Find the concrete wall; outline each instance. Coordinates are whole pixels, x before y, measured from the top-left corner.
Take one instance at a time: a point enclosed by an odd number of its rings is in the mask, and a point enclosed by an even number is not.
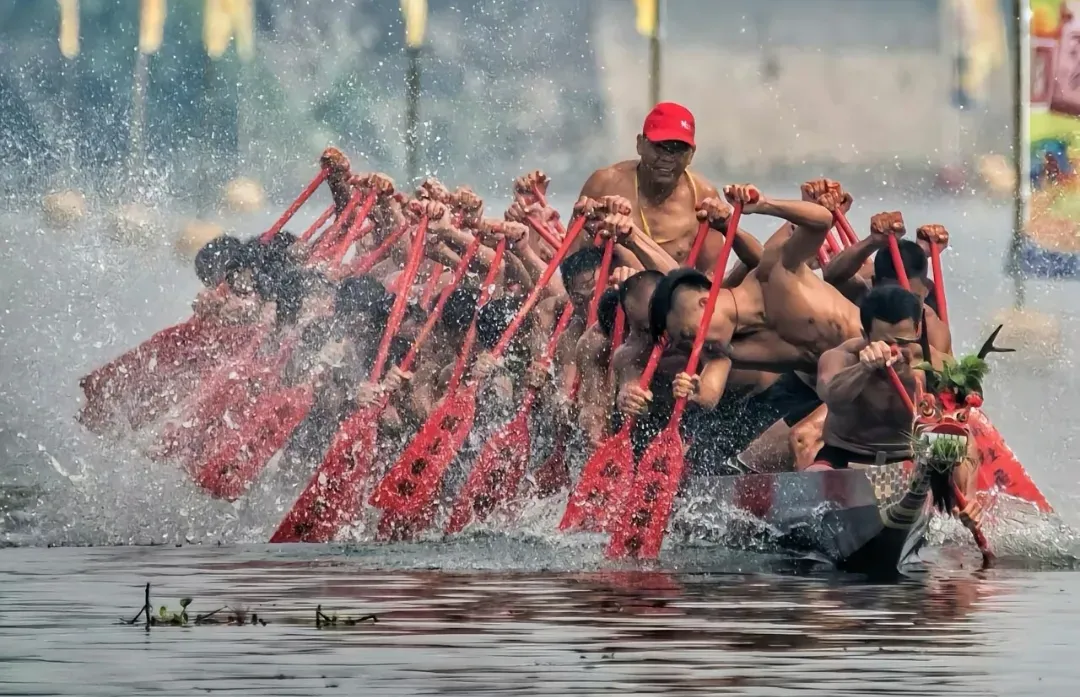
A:
[[[754,176],[838,170],[891,177],[899,165],[911,177],[1009,146],[1010,98],[1008,71],[997,71],[989,102],[963,115],[952,105],[954,30],[937,0],[667,0],[663,28],[662,98],[684,102],[698,118],[699,166],[712,170],[736,169]],[[594,33],[609,118],[607,130],[618,153],[630,153],[647,105],[647,41],[634,33],[634,12],[630,0],[603,0]]]

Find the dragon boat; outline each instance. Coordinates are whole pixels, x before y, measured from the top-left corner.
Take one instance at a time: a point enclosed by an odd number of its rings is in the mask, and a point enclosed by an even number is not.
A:
[[[1002,470],[1002,452],[988,453],[984,440],[991,435],[982,427],[989,423],[979,408],[983,402],[981,381],[987,370],[985,357],[990,353],[1012,351],[994,346],[999,326],[976,355],[964,357],[939,371],[924,363],[918,367],[926,373],[926,388],[916,395],[913,429],[913,460],[827,471],[732,475],[695,478],[690,486],[694,494],[678,503],[672,520],[674,531],[693,534],[709,518],[737,522],[724,538],[725,546],[760,549],[765,540],[772,546],[826,560],[842,570],[875,575],[894,575],[923,545],[927,526],[934,509],[949,511],[958,503],[952,482],[957,467],[967,467],[982,491],[987,480],[1001,484],[1001,476],[983,470]],[[1022,488],[1031,481],[1013,457],[1009,485]],[[751,525],[737,525],[740,518]]]

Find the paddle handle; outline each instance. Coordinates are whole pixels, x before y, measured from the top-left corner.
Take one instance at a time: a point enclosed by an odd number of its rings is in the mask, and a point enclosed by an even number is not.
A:
[[[856,244],[859,240],[858,236],[854,231],[844,212],[838,208],[833,212],[834,222],[849,246]]]
[[[666,346],[665,340],[661,339],[658,343],[654,344],[643,372],[638,381],[640,389],[646,390],[650,385],[657,369],[664,350]],[[706,219],[700,223],[689,255],[686,260],[686,266],[694,267],[702,249],[710,228],[709,223]],[[620,434],[626,435],[633,429],[636,422],[636,416],[631,416],[623,421]],[[728,235],[733,229],[737,235],[739,219],[734,219],[734,211],[728,222]]]
[[[349,229],[329,254],[329,258],[337,265],[341,262],[354,242],[360,239],[366,234],[363,230],[368,217],[376,201],[376,195],[374,191],[369,191],[361,207]]]
[[[569,253],[571,247],[584,226],[587,218],[583,215],[579,215],[574,221],[549,264],[506,329],[493,349],[492,353],[495,358],[500,358],[507,349],[511,340],[535,305],[561,263]]]
[[[323,212],[305,231],[297,241],[298,244],[306,244],[317,231],[326,223],[336,210],[335,206],[331,203]]]
[[[353,260],[348,271],[348,275],[358,275],[367,273],[388,254],[391,249],[409,231],[409,224],[405,222],[388,235],[379,246],[364,256]]]
[[[426,311],[430,311],[431,307],[431,301],[438,286],[438,283],[445,269],[440,263],[434,263],[431,268],[425,283],[420,300],[420,307]],[[453,288],[457,281],[453,281],[447,288]]]
[[[906,270],[904,266],[897,238],[890,234],[887,238],[890,253],[898,282],[902,288],[909,291],[911,290],[910,283]]]
[[[713,280],[687,363],[685,371],[690,374],[696,373],[705,341],[722,285],[722,278],[731,254],[740,219],[742,214],[742,203],[736,202],[734,206],[729,220],[724,244],[714,267]],[[685,409],[687,398],[683,397],[676,400],[671,419],[671,423],[678,423]]]
[[[360,201],[360,190],[354,190],[340,214],[335,218],[334,223],[321,234],[312,244],[308,253],[308,260],[315,261],[321,259],[326,254],[326,249],[338,239],[339,232],[344,224]]]
[[[460,283],[464,277],[472,260],[478,252],[480,241],[478,237],[469,244],[456,267],[451,281],[441,292],[434,307],[429,314],[425,322],[411,346],[408,352],[398,366],[404,373],[410,370],[420,349],[429,337],[439,319],[452,292]],[[496,249],[496,261],[500,260],[502,253],[501,249]],[[503,239],[498,243],[503,246]],[[439,277],[433,274],[434,279]],[[436,267],[441,269],[441,265]]]
[[[329,169],[322,168],[295,200],[269,229],[264,232],[259,238],[260,242],[265,244],[277,234],[306,202],[312,196],[315,191],[327,178],[329,174]]]
[[[378,382],[381,378],[389,354],[390,344],[404,317],[408,300],[408,290],[419,268],[423,255],[425,238],[429,220],[424,216],[420,220],[415,232],[409,256],[401,278],[401,285],[392,305],[389,317],[380,342],[370,377],[371,382]]]
[[[471,356],[477,333],[476,327],[479,313],[490,299],[494,291],[495,282],[505,250],[505,238],[501,238],[497,246],[494,258],[483,281],[480,294],[475,309],[453,369],[446,391],[447,395],[453,394],[459,386]]]
[[[930,244],[930,254],[934,278],[934,286],[935,298],[938,308],[938,316],[944,324],[948,325],[948,315],[944,285],[943,274],[941,260],[941,249],[939,243],[931,241]]]

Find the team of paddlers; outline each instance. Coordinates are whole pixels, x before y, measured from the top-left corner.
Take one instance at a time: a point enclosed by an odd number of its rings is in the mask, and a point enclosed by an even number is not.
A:
[[[180,462],[212,495],[235,500],[270,473],[293,488],[296,498],[273,540],[331,540],[371,506],[380,510],[378,536],[405,539],[440,524],[450,533],[529,498],[570,490],[563,529],[609,529],[642,503],[659,507],[658,526],[687,476],[838,468],[912,457],[912,415],[887,372],[914,392],[921,360],[939,368],[952,352],[938,255],[949,239],[941,225],[924,225],[910,241],[899,212],[874,215],[864,238],[846,221],[853,199],[839,183],[824,178],[804,183],[798,200],[775,199],[750,184],[717,188],[688,168],[695,150],[693,115],[678,104],[664,103],[650,111],[636,145],[639,157],[598,171],[587,180],[566,224],[547,201],[548,178],[536,171],[513,182],[513,201],[501,219],[485,217],[482,200],[467,187],[451,191],[432,178],[406,196],[384,174],[355,175],[339,150],[326,149],[319,174],[275,226],[252,241],[220,236],[198,251],[194,267],[205,288],[194,302],[194,315],[84,378],[83,424],[99,433],[153,433],[147,454]],[[285,223],[325,181],[335,201],[302,235],[285,232]],[[777,217],[779,228],[763,243],[738,227],[741,216]],[[977,465],[956,468],[959,490],[974,495]],[[957,512],[971,525],[981,516],[976,499]]]

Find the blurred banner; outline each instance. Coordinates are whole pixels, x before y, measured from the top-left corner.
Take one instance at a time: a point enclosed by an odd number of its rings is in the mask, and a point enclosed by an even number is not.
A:
[[[1027,149],[1031,156],[1025,165],[1027,180],[1020,183],[1027,208],[1026,221],[1014,250],[1012,269],[1014,275],[1047,278],[1080,278],[1080,188],[1076,173],[1080,158],[1080,0],[1026,0],[1027,27],[1021,16],[1021,51],[1031,58],[1028,74],[1028,94],[1020,94],[1021,108],[1027,118]]]

